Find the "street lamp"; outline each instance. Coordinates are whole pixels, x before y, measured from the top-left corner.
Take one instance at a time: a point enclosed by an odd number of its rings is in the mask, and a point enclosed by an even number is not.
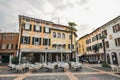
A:
[[[107,37],[103,36],[101,37],[103,46],[104,57],[104,61],[107,62],[106,58],[106,54],[105,45],[105,38]]]

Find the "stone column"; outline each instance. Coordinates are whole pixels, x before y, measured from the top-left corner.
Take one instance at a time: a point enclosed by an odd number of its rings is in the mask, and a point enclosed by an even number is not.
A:
[[[22,52],[20,50],[19,57],[19,64],[21,64],[21,56]]]
[[[56,62],[58,62],[58,55],[56,55]]]
[[[70,61],[70,54],[68,54],[68,61]]]
[[[41,54],[39,55],[40,57],[39,61],[41,64]]]
[[[61,63],[62,61],[62,52],[61,54]]]
[[[12,58],[12,55],[9,55],[9,64],[13,63],[11,62]]]
[[[44,55],[42,55],[42,64],[44,61]]]
[[[47,63],[47,53],[45,53],[45,63]]]
[[[110,55],[109,53],[110,60],[110,64],[113,64],[112,57],[111,53]]]
[[[19,54],[19,50],[17,50],[17,52],[16,56],[20,55]]]

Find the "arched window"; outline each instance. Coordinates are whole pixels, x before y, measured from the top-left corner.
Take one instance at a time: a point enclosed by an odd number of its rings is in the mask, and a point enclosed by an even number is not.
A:
[[[57,38],[61,38],[61,34],[59,33],[58,32]]]
[[[57,33],[53,32],[53,37],[56,38],[56,34]]]
[[[62,38],[65,39],[65,35],[66,34],[62,33]]]

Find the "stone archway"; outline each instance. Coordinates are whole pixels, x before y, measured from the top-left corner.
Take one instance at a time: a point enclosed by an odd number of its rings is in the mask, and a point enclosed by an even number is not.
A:
[[[117,53],[116,52],[112,52],[112,60],[113,64],[118,64]]]

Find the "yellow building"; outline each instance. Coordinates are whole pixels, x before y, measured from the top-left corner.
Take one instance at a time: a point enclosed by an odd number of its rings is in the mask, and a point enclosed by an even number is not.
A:
[[[60,61],[68,61],[70,60],[70,56],[71,52],[76,53],[75,52],[76,46],[75,46],[77,34],[76,36],[76,30],[74,30],[72,36],[73,37],[72,52],[71,49],[71,32],[69,27],[64,25],[56,24],[50,21],[43,20],[29,17],[19,15],[19,26],[20,30],[19,41],[19,52],[18,52],[20,56],[19,61],[22,62],[27,60],[31,62],[46,62],[51,61],[49,62]],[[21,57],[23,57],[22,59],[21,61]]]
[[[84,36],[78,39],[80,40],[77,41],[78,45],[78,56],[83,56],[81,55],[86,54],[86,42],[87,38],[85,37],[88,35],[86,35]]]

